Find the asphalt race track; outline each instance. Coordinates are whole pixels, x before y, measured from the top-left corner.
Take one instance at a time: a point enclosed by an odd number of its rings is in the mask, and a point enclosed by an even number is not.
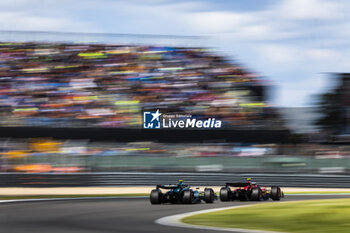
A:
[[[10,203],[0,203],[0,232],[3,233],[94,233],[136,233],[140,232],[189,233],[212,232],[208,230],[199,230],[164,226],[156,224],[154,221],[159,218],[170,215],[205,209],[232,206],[252,204],[257,202],[222,202],[218,201],[213,204],[183,205],[151,205],[148,199],[128,199],[105,199],[83,200],[70,200]],[[286,201],[316,199],[343,198],[349,197],[348,195],[340,196],[300,195],[298,196],[288,196],[283,200]]]

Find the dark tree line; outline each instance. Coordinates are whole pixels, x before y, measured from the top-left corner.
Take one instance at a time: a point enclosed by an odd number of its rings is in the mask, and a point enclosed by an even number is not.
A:
[[[346,110],[347,96],[349,95],[347,86],[350,79],[350,74],[336,74],[339,78],[340,82],[334,89],[322,94],[318,96],[317,103],[318,107],[318,111],[320,114],[320,118],[316,120],[315,124],[325,131],[335,134],[341,133],[347,123]]]

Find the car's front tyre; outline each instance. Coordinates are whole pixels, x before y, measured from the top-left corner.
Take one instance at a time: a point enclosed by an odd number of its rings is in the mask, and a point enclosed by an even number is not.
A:
[[[280,187],[276,186],[272,186],[271,188],[270,197],[271,199],[276,201],[280,200],[283,194],[282,193]]]
[[[231,200],[231,192],[230,188],[226,187],[222,187],[220,190],[220,200],[223,202],[227,202]]]
[[[215,196],[214,192],[212,188],[205,188],[204,193],[204,201],[207,203],[213,203],[215,198]]]

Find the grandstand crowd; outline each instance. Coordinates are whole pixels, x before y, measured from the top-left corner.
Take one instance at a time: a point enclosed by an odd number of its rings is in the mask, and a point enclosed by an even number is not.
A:
[[[266,127],[270,129],[277,129],[281,127],[278,116],[267,103],[265,98],[266,84],[261,77],[236,64],[233,64],[224,58],[202,48],[162,47],[83,43],[14,43],[2,42],[0,46],[0,126],[89,127],[137,128],[142,126],[142,111],[157,109],[164,113],[190,114],[199,118],[214,117],[223,121],[224,128],[249,128]]]

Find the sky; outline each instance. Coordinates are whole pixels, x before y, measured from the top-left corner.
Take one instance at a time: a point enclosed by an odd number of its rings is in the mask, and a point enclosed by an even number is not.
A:
[[[209,47],[216,49],[217,53],[227,56],[255,72],[265,77],[274,85],[272,105],[294,107],[301,106],[312,106],[315,102],[315,96],[331,88],[332,79],[330,73],[335,72],[350,72],[350,0],[261,0],[210,0],[182,0],[178,1],[172,0],[73,0],[0,0],[0,30],[52,31],[69,32],[116,33],[192,36],[200,36],[199,45],[205,44]]]

